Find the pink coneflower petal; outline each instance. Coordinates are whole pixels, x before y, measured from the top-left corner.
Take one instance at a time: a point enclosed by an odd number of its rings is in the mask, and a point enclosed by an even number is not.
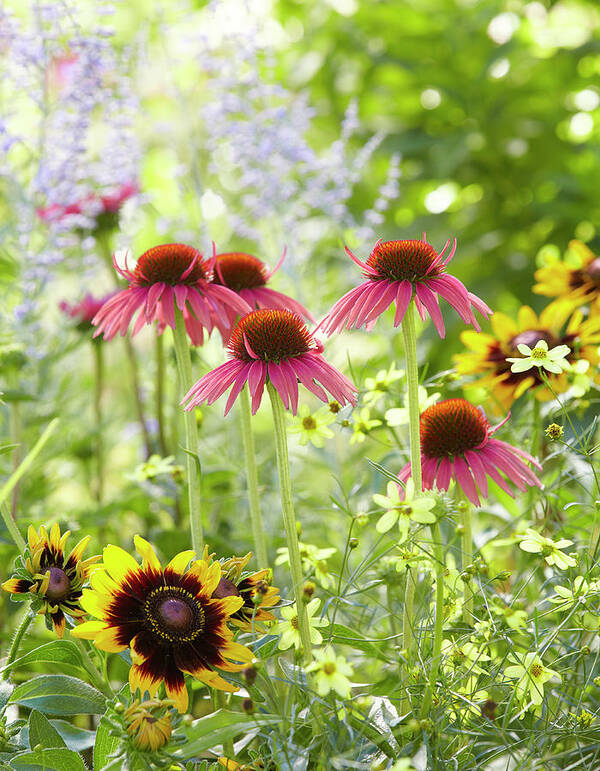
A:
[[[233,385],[226,407],[227,413],[246,381],[252,398],[252,412],[256,412],[261,401],[265,383],[268,376],[286,409],[290,409],[295,415],[298,407],[298,380],[323,401],[328,401],[327,390],[340,404],[355,403],[357,390],[351,382],[323,359],[321,344],[314,340],[299,316],[287,310],[271,309],[259,309],[242,318],[233,329],[228,345],[232,360],[206,375],[192,387],[182,401],[187,411],[203,402],[211,403]]]
[[[107,340],[119,332],[124,336],[137,310],[143,306],[143,310],[135,322],[133,334],[138,333],[143,325],[158,322],[159,334],[168,326],[175,329],[175,305],[184,314],[185,326],[192,343],[201,344],[204,338],[201,324],[209,335],[214,326],[213,318],[227,322],[227,311],[242,314],[247,313],[251,308],[242,298],[225,287],[210,284],[211,266],[194,247],[178,244],[167,244],[152,248],[141,255],[133,271],[129,269],[126,256],[124,268],[118,266],[113,255],[113,263],[118,272],[128,281],[129,286],[114,297],[112,303],[95,315],[93,322],[98,328],[96,334],[103,334]]]
[[[404,318],[408,305],[414,296],[418,313],[424,318],[429,313],[440,336],[445,337],[445,327],[437,295],[442,297],[455,308],[463,322],[480,329],[473,313],[473,307],[487,317],[490,311],[486,304],[474,295],[468,292],[462,283],[445,271],[456,250],[456,239],[452,241],[450,251],[446,254],[451,242],[449,238],[440,254],[427,242],[424,235],[422,240],[391,241],[387,242],[378,241],[364,264],[346,247],[347,254],[362,269],[367,281],[344,295],[333,307],[320,324],[328,336],[345,328],[357,328],[364,326],[370,331],[379,315],[387,309],[395,297],[396,307],[393,326],[398,326]]]
[[[451,399],[437,403],[423,412],[420,419],[423,489],[430,489],[436,486],[440,490],[447,490],[452,477],[472,503],[479,505],[480,497],[488,497],[488,476],[510,495],[514,495],[510,483],[523,492],[528,486],[542,486],[534,472],[526,465],[525,460],[539,466],[538,462],[526,453],[505,442],[491,437],[494,432],[483,411],[463,399]],[[412,474],[410,462],[400,471],[399,478],[404,481]]]

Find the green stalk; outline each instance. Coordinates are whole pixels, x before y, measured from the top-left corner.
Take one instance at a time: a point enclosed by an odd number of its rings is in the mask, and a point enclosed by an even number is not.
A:
[[[252,529],[257,561],[260,568],[268,567],[268,558],[258,491],[258,481],[254,439],[251,424],[251,406],[248,385],[245,385],[240,394],[240,405],[241,427],[245,457],[249,505]]]
[[[402,331],[405,349],[409,418],[409,430],[411,471],[417,497],[422,491],[422,479],[420,433],[420,414],[418,392],[419,381],[418,376],[417,345],[416,330],[414,312],[414,303],[411,299],[402,322]],[[414,605],[415,579],[407,574],[407,579],[403,612],[403,645],[406,660],[405,675],[407,679],[412,668],[414,643],[412,630],[414,625],[413,613]],[[405,702],[404,707],[408,706]]]
[[[92,681],[92,685],[110,699],[114,698],[114,693],[108,682],[99,671],[89,655],[87,648],[83,641],[78,638],[70,638],[74,641],[78,648],[82,657],[85,668],[89,675]]]
[[[152,451],[149,433],[146,424],[139,380],[137,360],[132,342],[129,336],[125,335],[123,339],[126,355],[129,365],[134,402],[143,440],[146,460],[150,457]]]
[[[436,571],[435,621],[433,647],[430,672],[421,711],[421,717],[427,717],[436,685],[440,662],[443,636],[443,617],[444,583],[445,564],[443,543],[439,525],[437,521],[431,528],[433,554]]]
[[[22,639],[27,631],[35,616],[30,607],[29,606],[20,624],[15,633],[2,673],[1,679],[4,680],[8,679],[11,665],[15,660],[17,658],[19,649]]]
[[[310,638],[310,628],[305,605],[303,601],[303,577],[292,494],[284,406],[272,383],[267,383],[267,388],[271,402],[273,415],[277,463],[280,485],[280,489],[283,518],[290,563],[290,569],[298,617],[299,632],[303,649],[303,657],[306,664],[312,662],[312,650]]]
[[[156,407],[156,416],[158,425],[159,441],[162,455],[165,457],[169,454],[166,436],[164,409],[164,348],[163,335],[157,333],[155,338],[156,348],[156,387],[155,391]]]
[[[96,455],[97,475],[95,495],[98,504],[101,504],[103,497],[104,455],[102,419],[102,398],[104,375],[103,348],[103,344],[100,339],[92,340],[92,345],[94,352],[95,375],[94,394],[94,410],[96,426]]]
[[[410,674],[411,663],[408,657],[409,650],[412,650],[414,634],[414,601],[416,585],[416,578],[410,566],[407,566],[404,600],[402,635],[402,646],[406,652],[407,664],[406,673],[407,679]],[[410,703],[407,696],[401,703],[401,714],[406,714],[410,708]]]
[[[462,543],[462,570],[465,571],[467,567],[473,563],[472,510],[471,503],[465,498],[459,502],[459,507],[462,529],[461,541]],[[465,581],[465,588],[463,598],[463,621],[469,625],[473,625],[473,592],[471,586],[472,576],[469,581]]]
[[[203,536],[201,514],[200,487],[200,464],[198,456],[199,439],[195,413],[193,410],[185,413],[186,457],[188,500],[192,547],[197,555],[201,555],[203,544]],[[183,398],[193,383],[190,352],[183,315],[179,308],[175,307],[175,327],[173,335],[179,380],[180,397]]]
[[[21,460],[21,428],[22,428],[19,404],[17,400],[9,404],[9,417],[11,442],[16,445],[13,455],[13,472],[17,470]],[[19,489],[20,485],[16,484],[12,492],[11,507],[11,513],[13,520],[16,520],[18,507]]]
[[[0,504],[0,512],[3,521],[13,540],[21,553],[28,547],[20,532],[13,518],[6,502],[2,501]]]

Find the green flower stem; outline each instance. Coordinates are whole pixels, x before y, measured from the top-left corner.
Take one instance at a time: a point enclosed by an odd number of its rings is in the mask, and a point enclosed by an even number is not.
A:
[[[445,570],[444,549],[439,525],[437,521],[431,528],[431,533],[436,576],[435,621],[433,647],[430,672],[421,710],[421,717],[426,717],[429,712],[436,683],[440,664],[443,635],[444,576]]]
[[[418,392],[419,381],[418,374],[416,332],[414,313],[414,303],[412,300],[406,311],[402,325],[405,350],[408,394],[409,424],[411,471],[416,493],[421,493],[422,489],[421,454],[420,441],[420,414]]]
[[[8,679],[11,665],[17,658],[20,645],[22,640],[35,616],[30,607],[28,607],[19,626],[16,631],[3,669],[1,679],[5,680]]]
[[[163,335],[157,333],[155,338],[156,370],[156,386],[155,393],[156,415],[158,425],[159,441],[162,455],[165,456],[169,455],[165,426],[164,403],[164,378],[165,374],[164,359],[164,346]]]
[[[248,385],[245,385],[240,394],[240,409],[242,438],[245,457],[249,506],[250,512],[252,529],[257,561],[260,568],[268,567],[268,558],[258,491],[258,481],[254,439],[251,424],[251,406]]]
[[[280,398],[272,384],[267,382],[267,388],[271,402],[273,415],[277,463],[280,485],[281,503],[287,544],[289,555],[291,576],[298,617],[299,632],[303,650],[303,656],[306,664],[312,662],[312,652],[309,621],[302,594],[303,578],[296,522],[293,503],[288,452],[284,408]]]
[[[0,505],[0,511],[3,521],[13,540],[21,553],[28,547],[19,530],[6,502],[4,500]]]
[[[472,507],[470,502],[465,498],[459,502],[459,507],[462,529],[462,570],[464,571],[473,561],[472,511]],[[473,625],[473,593],[470,581],[465,581],[465,587],[463,599],[463,621],[469,625]]]
[[[407,660],[406,674],[408,679],[411,663],[408,658],[409,653],[412,649],[413,645],[414,632],[413,628],[414,622],[414,601],[416,585],[416,578],[411,568],[407,566],[406,575],[403,615],[402,636],[402,647],[406,651],[405,656]],[[408,698],[407,688],[404,692],[406,696],[402,698],[400,712],[404,716],[410,709],[410,701]]]
[[[150,438],[145,419],[144,411],[144,407],[141,396],[141,392],[139,380],[137,360],[132,342],[129,336],[125,335],[123,339],[126,355],[129,366],[134,402],[138,421],[142,435],[146,460],[150,457],[152,451]]]
[[[71,638],[76,644],[80,652],[85,668],[89,675],[94,687],[110,699],[114,698],[114,693],[108,682],[99,671],[90,656],[86,646],[82,640],[77,638]]]
[[[104,451],[102,427],[102,395],[104,384],[104,369],[103,344],[100,339],[95,339],[92,343],[94,354],[95,375],[94,394],[94,411],[96,426],[96,470],[97,474],[95,496],[98,503],[100,504],[103,498],[104,474]]]
[[[404,343],[406,363],[409,419],[409,428],[411,471],[416,495],[420,495],[422,491],[422,478],[420,436],[420,414],[418,388],[419,384],[418,377],[417,344],[414,310],[414,301],[411,300],[402,322],[402,331]],[[412,666],[414,641],[412,631],[414,621],[413,616],[414,594],[414,578],[409,580],[407,576],[407,586],[403,614],[403,645],[405,652],[407,677]]]
[[[192,546],[197,555],[201,555],[203,544],[203,536],[201,516],[200,485],[200,466],[197,454],[199,443],[195,411],[185,412],[186,458],[188,497],[189,512]],[[175,327],[173,334],[181,399],[193,383],[190,352],[183,316],[179,308],[175,307]]]
[[[16,446],[13,453],[13,472],[17,470],[21,460],[21,444],[22,440],[21,433],[22,425],[19,402],[15,401],[10,403],[9,408],[9,418],[11,442]],[[18,505],[20,483],[17,483],[12,491],[11,506],[11,517],[16,520]]]

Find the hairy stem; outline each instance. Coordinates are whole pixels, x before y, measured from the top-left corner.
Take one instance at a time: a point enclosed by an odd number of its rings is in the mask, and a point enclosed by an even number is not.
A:
[[[195,411],[184,412],[185,424],[188,501],[192,546],[197,555],[201,554],[203,543],[203,535],[201,515],[200,484],[200,465],[198,457],[199,439]],[[173,335],[179,380],[180,396],[182,399],[192,385],[192,373],[190,351],[182,312],[176,306],[175,311],[175,327]]]
[[[464,499],[459,502],[459,507],[462,529],[461,541],[462,545],[462,568],[463,572],[472,564],[473,560],[472,512],[472,507],[470,501]],[[471,585],[473,579],[471,576],[469,581],[465,581],[465,586],[463,598],[463,621],[469,625],[473,625],[473,593]]]
[[[21,642],[35,616],[30,607],[28,607],[14,636],[5,664],[2,674],[2,679],[4,680],[8,679],[11,664],[16,660]]]
[[[266,383],[272,407],[278,472],[279,476],[282,511],[290,564],[290,569],[298,617],[298,624],[300,637],[303,649],[303,657],[306,664],[312,660],[312,654],[308,616],[302,595],[303,577],[292,494],[284,408],[280,398],[271,383]]]
[[[435,620],[431,668],[421,710],[421,717],[427,717],[430,708],[435,688],[440,664],[443,634],[444,575],[445,569],[444,551],[439,524],[436,522],[431,528],[432,543],[436,574]]]
[[[248,498],[253,536],[257,561],[260,568],[268,567],[268,561],[266,543],[258,491],[258,481],[254,440],[251,423],[251,407],[248,387],[246,384],[240,394],[240,405],[241,427],[245,458],[248,494]]]

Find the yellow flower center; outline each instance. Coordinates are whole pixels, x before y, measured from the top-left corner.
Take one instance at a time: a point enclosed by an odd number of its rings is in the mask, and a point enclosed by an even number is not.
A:
[[[544,670],[542,666],[538,664],[535,664],[531,667],[530,672],[532,676],[532,677],[536,679],[541,677],[541,674],[542,676]]]
[[[310,415],[302,419],[302,425],[305,430],[316,430],[317,426],[315,419]]]
[[[548,352],[543,348],[539,347],[535,347],[531,353],[531,358],[535,360],[539,360],[540,361],[546,359]]]
[[[291,617],[290,622],[291,626],[296,630],[300,629],[299,628],[299,622],[297,614],[296,616]]]
[[[332,675],[334,674],[336,670],[336,666],[334,662],[325,662],[322,668],[323,672],[327,675]]]

